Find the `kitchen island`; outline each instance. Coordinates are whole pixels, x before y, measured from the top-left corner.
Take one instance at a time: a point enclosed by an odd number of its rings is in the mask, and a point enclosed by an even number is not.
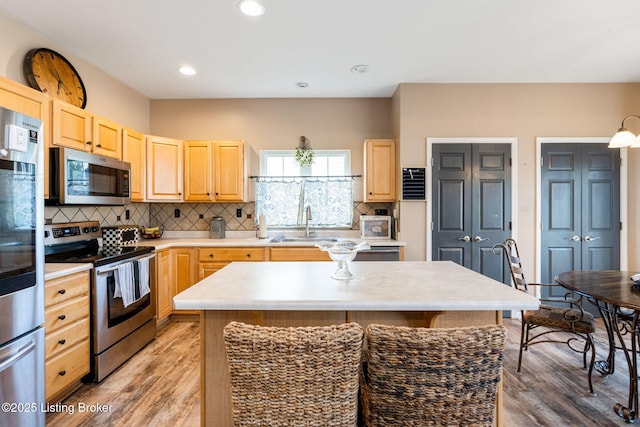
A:
[[[201,419],[202,425],[233,426],[232,416],[230,386],[223,335],[223,327],[232,320],[255,324],[273,326],[314,326],[356,322],[365,327],[370,323],[378,323],[419,327],[442,327],[471,326],[501,323],[502,310],[536,309],[540,305],[537,299],[451,262],[402,261],[398,262],[354,262],[349,265],[356,278],[346,281],[334,280],[330,276],[337,266],[332,262],[294,262],[266,263],[234,262],[174,297],[175,309],[201,310]],[[497,407],[497,424],[501,425],[501,390]]]

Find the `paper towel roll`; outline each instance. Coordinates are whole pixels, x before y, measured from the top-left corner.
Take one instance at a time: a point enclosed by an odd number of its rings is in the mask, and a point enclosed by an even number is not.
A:
[[[259,216],[258,229],[258,237],[261,239],[266,239],[267,237],[267,223],[266,218],[263,214]]]

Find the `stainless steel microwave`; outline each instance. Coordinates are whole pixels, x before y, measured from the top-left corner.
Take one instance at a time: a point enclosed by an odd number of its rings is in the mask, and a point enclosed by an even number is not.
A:
[[[124,205],[130,203],[130,164],[120,160],[62,147],[50,148],[49,158],[50,190],[49,199],[45,201],[47,205]]]

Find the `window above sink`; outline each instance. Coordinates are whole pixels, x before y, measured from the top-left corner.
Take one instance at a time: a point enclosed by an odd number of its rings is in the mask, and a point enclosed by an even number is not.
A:
[[[311,210],[309,226],[327,228],[338,227],[343,228],[352,226],[354,194],[353,177],[350,176],[350,150],[314,150],[313,164],[301,168],[295,160],[295,150],[264,150],[260,152],[261,164],[261,176],[256,178],[256,222],[260,215],[265,215],[268,227],[305,227],[307,220],[306,211]]]

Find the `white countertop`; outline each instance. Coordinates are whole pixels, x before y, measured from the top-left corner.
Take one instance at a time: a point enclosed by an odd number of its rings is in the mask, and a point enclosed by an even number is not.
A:
[[[136,245],[143,246],[153,246],[156,250],[160,250],[178,246],[187,247],[264,247],[289,247],[314,246],[318,241],[273,242],[269,239],[247,238],[226,238],[222,239],[200,238],[164,238],[141,240]],[[406,242],[397,240],[365,239],[370,246],[406,246]],[[347,237],[346,240],[350,240],[359,243],[364,239]]]
[[[538,299],[449,261],[408,261],[388,262],[350,262],[350,269],[357,278],[346,281],[336,280],[329,277],[336,267],[335,262],[234,262],[174,297],[174,308],[179,309],[212,310],[339,310],[414,311],[507,310],[536,309],[539,305]]]
[[[92,269],[93,265],[89,263],[45,263],[45,280],[49,280],[68,275],[78,272]]]

